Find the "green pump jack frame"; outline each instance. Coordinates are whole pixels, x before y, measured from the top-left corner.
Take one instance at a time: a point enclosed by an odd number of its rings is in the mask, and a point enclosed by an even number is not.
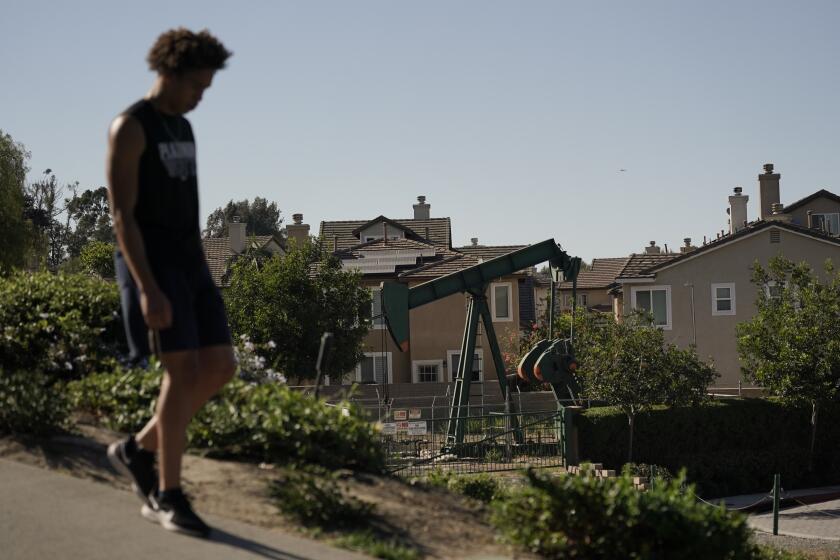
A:
[[[458,370],[455,374],[454,387],[450,409],[450,420],[447,430],[447,449],[463,443],[466,424],[469,414],[470,383],[477,337],[479,320],[483,321],[502,394],[506,403],[512,403],[506,374],[487,301],[486,290],[489,284],[493,280],[548,261],[552,267],[563,271],[566,280],[574,281],[580,268],[580,259],[569,255],[559,247],[552,238],[544,241],[413,287],[397,282],[383,282],[381,296],[384,315],[389,333],[402,352],[408,351],[410,330],[409,319],[410,310],[457,293],[466,293],[469,297],[466,325],[463,336]],[[519,443],[525,440],[516,422],[513,429],[515,441]]]

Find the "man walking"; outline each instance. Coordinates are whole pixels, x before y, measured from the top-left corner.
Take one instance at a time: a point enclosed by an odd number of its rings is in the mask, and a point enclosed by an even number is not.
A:
[[[155,415],[138,434],[109,445],[108,457],[118,470],[132,479],[132,486],[143,501],[142,515],[169,530],[206,537],[211,529],[195,514],[181,488],[181,462],[186,440],[186,428],[192,417],[234,374],[235,362],[223,302],[212,280],[203,253],[200,236],[195,142],[191,127],[183,115],[197,106],[217,71],[223,68],[231,53],[206,30],[197,33],[181,28],[162,33],[146,56],[150,67],[158,76],[147,95],[115,118],[110,128],[107,167],[110,205],[119,248],[115,258],[126,332],[132,357],[135,361],[156,352],[165,369]],[[155,452],[158,458],[159,476],[155,473]]]

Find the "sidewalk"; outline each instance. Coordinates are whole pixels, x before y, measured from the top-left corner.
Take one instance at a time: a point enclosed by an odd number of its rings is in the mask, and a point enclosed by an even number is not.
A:
[[[840,498],[825,502],[815,503],[779,510],[778,533],[781,535],[810,539],[818,539],[832,541],[840,541]],[[749,524],[753,529],[772,534],[773,524],[773,513],[769,513],[756,514],[749,516]]]
[[[61,558],[67,560],[110,560],[114,558],[176,558],[188,560],[230,560],[253,559],[288,560],[364,560],[368,557],[274,530],[269,530],[214,516],[205,517],[215,530],[210,540],[197,539],[168,532],[140,517],[140,501],[132,493],[119,491],[104,485],[0,459],[0,555],[6,560],[30,560],[34,558]]]

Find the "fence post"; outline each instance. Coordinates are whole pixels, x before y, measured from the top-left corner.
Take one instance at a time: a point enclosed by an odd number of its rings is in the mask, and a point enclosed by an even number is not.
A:
[[[773,535],[778,535],[779,506],[780,504],[780,474],[774,474],[773,495]]]
[[[579,464],[579,451],[577,431],[573,417],[583,409],[579,406],[560,406],[562,416],[561,423],[561,442],[563,455],[566,466]]]

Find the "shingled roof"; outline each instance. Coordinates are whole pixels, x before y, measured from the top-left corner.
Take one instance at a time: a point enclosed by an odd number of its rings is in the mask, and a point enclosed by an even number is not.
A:
[[[229,237],[223,237],[221,238],[208,238],[202,239],[202,244],[203,248],[210,272],[214,282],[218,286],[227,286],[229,283],[225,276],[227,272],[230,259],[235,255],[230,247],[230,241]],[[251,247],[259,249],[265,247],[271,240],[275,240],[279,246],[279,241],[272,236],[268,235],[262,236],[252,236],[248,238],[251,242]]]
[[[593,289],[606,288],[615,282],[616,277],[623,271],[631,257],[621,257],[617,258],[594,258],[589,269],[579,273],[577,280],[577,289]],[[572,289],[572,282],[562,282],[559,287],[561,289]]]
[[[625,265],[620,272],[615,278],[618,279],[641,278],[651,278],[656,275],[649,270],[655,267],[671,261],[680,256],[679,254],[669,253],[661,254],[634,254],[629,257]]]
[[[428,220],[404,219],[397,219],[393,220],[381,216],[373,220],[327,221],[322,221],[320,225],[319,234],[326,246],[339,251],[351,248],[359,244],[360,240],[357,236],[359,231],[374,224],[378,220],[385,220],[392,224],[396,224],[409,230],[419,239],[426,238],[426,232],[428,227],[428,240],[435,245],[451,248],[451,225],[450,218],[432,218]],[[334,238],[337,242],[337,246],[333,247]]]
[[[495,246],[473,245],[466,246],[452,248],[457,251],[484,260],[484,261],[499,257],[515,251],[523,249],[527,247],[527,245],[503,245]]]

